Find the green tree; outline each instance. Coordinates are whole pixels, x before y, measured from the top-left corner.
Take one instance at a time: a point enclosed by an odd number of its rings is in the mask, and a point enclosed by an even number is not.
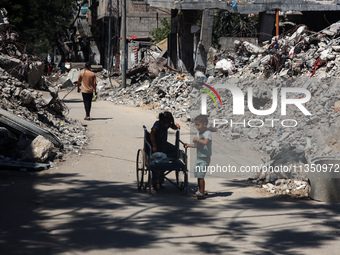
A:
[[[153,40],[158,43],[159,42],[167,38],[171,31],[171,20],[166,20],[168,19],[164,18],[160,20],[160,21],[163,27],[159,28],[154,28],[151,32],[152,37],[153,35]]]
[[[75,17],[80,10],[81,4],[87,1],[82,1],[82,3],[77,3],[80,1],[72,0],[47,0],[43,1],[39,0],[0,0],[0,6],[7,9],[9,21],[14,28],[20,35],[20,42],[26,44],[35,50],[35,53],[46,52],[46,49],[50,49],[59,43],[61,39],[67,37],[66,29],[71,27]]]
[[[218,39],[221,37],[257,37],[258,16],[252,16],[241,14],[237,14],[231,13],[227,11],[221,10],[217,10],[214,15],[213,28],[213,36],[212,38],[213,44],[216,48],[218,45]]]

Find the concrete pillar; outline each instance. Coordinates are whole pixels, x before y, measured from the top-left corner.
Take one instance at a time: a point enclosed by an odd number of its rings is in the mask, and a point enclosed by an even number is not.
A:
[[[177,46],[178,42],[177,36],[178,30],[178,18],[177,13],[178,15],[178,10],[171,10],[171,32],[168,37],[168,65],[176,69],[178,68],[177,62],[178,50]]]
[[[183,10],[180,16],[179,17],[179,47],[180,55],[179,57],[182,62],[183,66],[182,71],[187,71],[193,74],[194,69],[193,50],[194,36],[191,32],[191,26],[194,25],[197,19],[197,11]]]
[[[211,46],[212,40],[212,32],[213,20],[214,10],[210,9],[205,9],[203,12],[202,18],[201,35],[201,41],[207,52]]]
[[[200,71],[204,73],[206,72],[207,62],[207,52],[208,52],[212,42],[212,34],[213,18],[214,10],[209,9],[205,9],[203,12],[202,19],[202,23],[200,37],[200,41],[197,48],[196,52],[195,65],[195,71]]]

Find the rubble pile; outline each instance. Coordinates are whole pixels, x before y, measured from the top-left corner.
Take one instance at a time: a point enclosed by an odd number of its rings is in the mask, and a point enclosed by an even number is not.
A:
[[[60,139],[64,148],[55,148],[48,159],[45,154],[42,161],[61,159],[64,154],[81,150],[88,140],[86,129],[79,122],[67,118],[63,114],[67,112],[67,108],[58,97],[55,92],[47,91],[39,91],[32,88],[28,83],[20,81],[9,74],[0,67],[0,108],[52,133]],[[25,159],[29,161],[36,160],[42,162],[41,158],[31,158],[24,156],[27,152],[27,148],[31,143],[33,138],[27,137],[24,132],[16,132],[16,130],[8,130],[8,127],[1,127],[2,133],[5,132],[7,134],[0,136],[0,144],[6,141],[10,138],[10,146],[1,151],[2,158],[6,158],[13,160],[18,160]],[[0,126],[5,126],[1,122]]]
[[[0,165],[6,169],[9,165],[19,168],[25,168],[30,167],[28,163],[23,166],[19,161],[46,162],[50,161],[49,166],[57,159],[61,159],[65,153],[78,152],[87,142],[89,138],[86,133],[86,129],[77,121],[64,117],[68,110],[66,106],[58,96],[58,91],[59,85],[54,82],[50,82],[43,78],[44,67],[44,63],[34,56],[27,54],[26,50],[20,47],[18,40],[18,34],[13,31],[11,26],[5,17],[6,13],[6,9],[1,9],[0,12],[2,23],[0,23],[0,78]]]
[[[261,47],[246,41],[242,42],[237,40],[234,42],[237,53],[228,53],[216,55],[216,60],[222,61],[222,64],[217,61],[216,66],[222,65],[222,71],[227,74],[233,74],[234,77],[247,77],[268,78],[274,75],[283,77],[302,76],[307,77],[311,76],[320,77],[327,77],[340,76],[340,21],[323,30],[318,33],[309,31],[305,25],[299,25],[290,33],[274,37],[271,42]]]
[[[308,189],[309,185],[307,181],[295,179],[277,179],[276,181],[272,183],[268,182],[266,183],[262,181],[254,180],[253,183],[259,185],[257,184],[261,185],[261,188],[268,192],[272,194],[286,196],[293,196],[297,198],[304,198],[308,197]]]
[[[264,152],[270,153],[284,142],[288,142],[297,147],[303,148],[306,152],[308,159],[315,156],[328,155],[332,153],[338,153],[340,149],[337,144],[338,139],[339,117],[337,112],[333,107],[339,99],[339,81],[336,77],[340,77],[340,23],[335,23],[318,33],[308,31],[305,25],[298,26],[293,33],[285,36],[275,37],[270,44],[260,47],[247,42],[235,41],[238,56],[234,56],[234,61],[229,60],[225,69],[219,69],[223,76],[232,75],[228,78],[213,78],[209,80],[210,85],[219,83],[237,85],[246,97],[250,86],[253,90],[252,101],[255,109],[269,109],[273,103],[273,88],[277,88],[280,102],[280,89],[286,87],[301,87],[311,92],[312,99],[305,104],[312,116],[306,116],[296,107],[287,109],[286,119],[296,120],[291,125],[297,124],[297,128],[287,128],[282,125],[267,121],[264,119],[273,119],[282,121],[283,118],[279,110],[272,115],[260,118],[246,111],[244,116],[236,118],[234,122],[241,123],[245,120],[260,119],[269,127],[254,128],[250,127],[242,128],[238,124],[224,134],[232,139],[250,139],[254,142],[253,147]],[[210,115],[211,119],[217,118],[232,119],[232,108],[226,109],[213,109]],[[225,91],[221,91],[221,97],[232,96]],[[304,98],[304,94],[292,95],[292,98]],[[228,127],[221,127],[226,131]],[[223,58],[223,53],[218,57]],[[210,108],[214,108],[211,102]]]
[[[297,147],[301,147],[305,149],[309,157],[327,155],[333,152],[337,153],[340,149],[338,145],[338,130],[340,126],[340,122],[339,113],[335,112],[334,107],[335,103],[340,99],[339,95],[340,91],[339,80],[335,78],[327,78],[304,80],[305,79],[290,80],[281,78],[264,80],[260,79],[246,79],[234,80],[230,79],[222,81],[219,79],[214,80],[211,84],[225,82],[236,85],[247,95],[247,88],[251,86],[253,89],[253,99],[254,108],[263,110],[272,108],[272,90],[283,85],[292,84],[296,87],[300,87],[307,88],[311,93],[312,99],[305,104],[306,109],[313,115],[305,116],[296,106],[290,105],[287,108],[287,115],[282,117],[280,106],[273,114],[261,116],[255,115],[248,111],[243,115],[233,115],[232,100],[232,96],[229,91],[216,89],[222,98],[229,98],[230,102],[226,101],[222,107],[216,107],[213,102],[208,102],[208,109],[213,109],[208,113],[212,124],[214,120],[219,119],[222,121],[215,121],[217,130],[221,130],[221,134],[231,139],[249,140],[253,141],[253,148],[260,151],[270,153],[284,142],[288,142]],[[196,101],[192,100],[191,103],[196,110],[200,105],[200,98],[194,95],[201,93],[197,90],[191,94]],[[305,94],[297,94],[295,98],[303,97]],[[278,92],[278,102],[282,101]],[[231,121],[237,124],[231,125]]]
[[[190,98],[189,96],[192,86],[193,78],[192,78],[171,73],[169,73],[154,79],[151,83],[147,80],[141,83],[135,83],[128,87],[124,88],[117,88],[114,90],[107,84],[98,84],[99,94],[99,98],[111,101],[116,104],[141,107],[147,105],[149,109],[157,109],[166,111],[170,111],[174,114],[175,118],[180,118],[185,121],[190,120],[189,103]]]
[[[213,109],[208,113],[211,120],[222,119],[229,124],[222,124],[217,126],[217,130],[223,135],[230,139],[236,139],[251,141],[253,148],[270,155],[270,159],[263,157],[265,167],[282,165],[300,169],[295,177],[293,170],[286,174],[264,171],[255,182],[262,180],[270,185],[263,187],[270,192],[277,194],[290,194],[296,188],[285,190],[273,185],[277,179],[293,180],[306,180],[307,176],[303,171],[303,165],[316,156],[339,156],[340,149],[338,141],[340,124],[339,111],[339,82],[340,70],[339,65],[340,23],[336,23],[319,33],[314,33],[307,30],[305,26],[299,26],[292,35],[286,37],[274,38],[271,44],[260,47],[247,42],[234,41],[238,50],[237,54],[219,55],[220,60],[216,63],[220,74],[208,78],[207,83],[211,85],[218,84],[229,84],[234,85],[241,89],[246,99],[249,93],[248,88],[252,88],[252,103],[255,109],[268,110],[273,106],[273,88],[278,90],[278,106],[277,111],[268,116],[255,115],[246,110],[244,115],[240,116],[233,115],[232,107],[215,107],[213,102],[209,102],[208,109]],[[295,106],[288,107],[286,116],[282,116],[280,106],[281,90],[286,87],[298,87],[306,89],[311,92],[311,100],[304,104],[306,108],[312,115],[307,116]],[[229,91],[217,90],[222,98],[229,98],[228,106],[232,105],[232,95]],[[200,92],[194,90],[191,103],[195,110],[201,105],[196,94]],[[306,196],[308,185],[303,184],[296,195]],[[296,93],[287,98],[297,99],[306,97],[305,93]],[[231,121],[238,124],[232,126]]]
[[[127,88],[118,88],[112,92],[108,87],[102,86],[101,97],[117,104],[123,104],[131,106],[148,106],[152,109],[168,110],[174,113],[175,117],[190,120],[189,112],[199,113],[201,105],[200,81],[213,86],[217,84],[229,84],[237,86],[244,93],[245,115],[233,115],[232,93],[228,90],[216,89],[223,101],[223,106],[217,105],[209,99],[207,108],[211,127],[228,139],[232,140],[251,141],[253,148],[262,152],[270,157],[264,157],[264,166],[303,164],[309,162],[312,157],[326,155],[339,155],[340,149],[338,141],[340,126],[339,110],[340,106],[340,84],[338,78],[340,74],[340,23],[338,22],[317,33],[310,31],[303,25],[298,26],[289,33],[276,37],[270,42],[263,46],[259,46],[246,42],[235,41],[236,53],[214,51],[214,69],[207,78],[203,73],[197,74],[195,78],[168,71],[164,77],[158,77],[151,83],[147,81],[133,84]],[[312,115],[305,115],[300,109],[293,105],[288,105],[286,115],[282,117],[281,100],[281,89],[288,87],[298,87],[309,90],[312,99],[303,105]],[[270,109],[273,104],[273,92],[276,88],[278,94],[276,111],[270,115],[263,116],[252,114],[247,107],[248,87],[252,87],[252,103],[255,109],[262,110]],[[288,180],[294,177],[304,181],[307,176],[281,176],[271,174],[258,177],[272,183],[281,178]],[[291,99],[303,98],[307,95],[301,93],[287,95]],[[213,126],[215,119],[225,120],[226,123]],[[288,189],[307,190],[302,184]],[[230,120],[238,124],[230,126]],[[295,183],[292,181],[287,184]]]

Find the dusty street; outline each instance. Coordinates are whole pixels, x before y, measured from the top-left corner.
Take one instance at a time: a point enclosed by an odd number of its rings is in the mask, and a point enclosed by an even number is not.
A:
[[[90,121],[84,121],[84,110],[80,94],[72,92],[65,100],[70,109],[70,117],[78,119],[87,124],[92,137],[92,142],[79,156],[73,155],[55,168],[35,174],[2,172],[0,191],[1,205],[0,254],[180,254],[296,254],[340,254],[340,206],[312,201],[272,197],[241,180],[232,180],[219,176],[209,176],[206,180],[206,186],[209,196],[205,201],[184,196],[174,187],[166,183],[166,189],[153,196],[136,190],[135,161],[137,149],[142,148],[143,124],[150,128],[158,113],[147,109],[118,106],[110,102],[99,101],[94,102],[91,114],[94,119]],[[213,134],[214,147],[219,149],[214,151],[213,157],[218,158],[224,157],[226,162],[231,162],[235,165],[260,164],[260,155],[250,151],[240,143],[228,143]],[[185,123],[181,123],[181,140],[190,142],[190,131]],[[190,175],[190,190],[195,188],[196,180]]]

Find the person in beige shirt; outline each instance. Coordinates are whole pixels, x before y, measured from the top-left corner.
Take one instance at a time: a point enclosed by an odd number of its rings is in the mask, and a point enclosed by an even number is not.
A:
[[[97,96],[96,86],[97,88],[96,78],[95,74],[91,71],[91,64],[92,63],[88,62],[85,65],[85,70],[79,74],[78,79],[77,86],[78,84],[78,94],[81,90],[83,99],[86,115],[84,119],[87,120],[91,120],[90,115],[91,108],[93,95],[93,91]]]

